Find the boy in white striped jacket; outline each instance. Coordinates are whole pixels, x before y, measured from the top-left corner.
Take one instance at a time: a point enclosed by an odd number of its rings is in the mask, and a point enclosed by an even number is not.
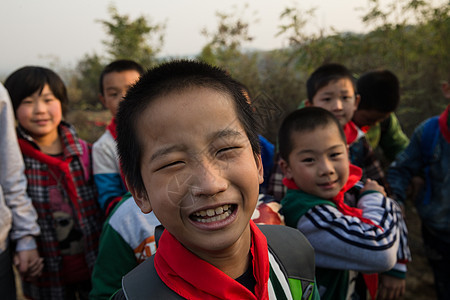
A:
[[[350,206],[348,198],[344,200],[344,194],[349,195],[348,191],[356,186],[361,178],[361,169],[349,163],[348,148],[343,130],[335,116],[327,110],[317,107],[308,107],[296,111],[287,116],[281,126],[278,137],[282,168],[285,175],[283,182],[289,190],[281,203],[286,225],[299,229],[308,239],[315,249],[316,257],[316,276],[321,299],[348,299],[352,292],[350,285],[351,270],[367,273],[376,273],[388,271],[394,267],[395,273],[401,273],[406,271],[405,263],[411,258],[406,240],[407,230],[398,204],[386,196],[384,188],[374,181],[368,179]],[[373,297],[376,292],[376,275],[366,276],[369,290]],[[401,297],[405,290],[397,290],[393,298]]]

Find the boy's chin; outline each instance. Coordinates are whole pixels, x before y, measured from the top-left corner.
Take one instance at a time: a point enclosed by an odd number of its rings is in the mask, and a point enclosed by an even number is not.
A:
[[[247,225],[243,228],[242,232],[237,228],[225,228],[216,232],[207,233],[203,236],[199,236],[197,240],[189,240],[184,243],[183,244],[188,248],[195,253],[198,251],[201,252],[213,254],[219,254],[227,251],[233,248],[242,242],[246,241],[250,234],[249,219]]]

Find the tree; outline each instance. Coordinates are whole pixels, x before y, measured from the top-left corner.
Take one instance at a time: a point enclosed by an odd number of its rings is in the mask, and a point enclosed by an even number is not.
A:
[[[254,60],[251,54],[243,52],[243,46],[247,43],[251,42],[254,38],[249,34],[250,23],[244,20],[244,14],[249,5],[245,5],[242,11],[238,13],[236,5],[233,8],[233,12],[227,13],[216,12],[216,16],[218,20],[217,30],[213,31],[208,31],[205,27],[200,33],[210,41],[202,48],[201,54],[197,58],[210,64],[223,67],[230,71],[238,79],[247,81],[253,74],[250,74]],[[248,76],[239,71],[246,69]]]
[[[90,54],[86,54],[83,59],[78,62],[77,69],[79,74],[76,82],[77,88],[81,90],[80,99],[74,99],[73,103],[80,109],[92,109],[97,110],[103,108],[98,100],[99,86],[99,77],[104,66],[111,61],[119,59],[129,59],[134,60],[146,67],[150,67],[158,62],[156,56],[160,51],[164,41],[163,36],[165,28],[165,23],[153,24],[143,16],[141,16],[133,20],[127,15],[120,15],[114,6],[110,6],[108,10],[110,14],[111,20],[98,20],[106,29],[106,33],[109,38],[103,42],[106,47],[106,53],[109,55]]]
[[[112,20],[110,21],[102,20],[98,21],[106,28],[106,32],[110,39],[103,41],[108,53],[112,59],[131,59],[137,61],[148,68],[156,62],[156,56],[160,51],[164,42],[164,36],[165,24],[156,24],[152,25],[143,15],[134,20],[130,20],[129,15],[120,15],[114,6],[110,6],[109,10]]]
[[[284,25],[280,26],[280,35],[284,35],[290,43],[290,47],[283,50],[286,56],[286,63],[293,62],[300,80],[304,80],[312,71],[323,63],[336,62],[343,64],[353,71],[356,77],[360,74],[371,69],[380,68],[387,68],[394,72],[400,79],[402,91],[402,99],[397,112],[407,133],[411,133],[413,129],[422,120],[443,110],[447,103],[440,94],[439,87],[439,82],[447,77],[450,64],[448,57],[450,42],[448,38],[450,31],[449,5],[443,0],[441,5],[432,6],[429,1],[413,0],[393,0],[382,7],[379,0],[369,0],[369,6],[362,19],[365,25],[374,28],[366,34],[349,32],[336,32],[332,28],[326,36],[324,28],[315,33],[306,35],[304,30],[306,25],[314,22],[313,9],[305,12],[297,8],[287,8],[283,13],[280,18]]]
[[[253,38],[249,33],[249,23],[243,20],[243,12],[248,9],[248,5],[245,5],[242,12],[238,13],[236,6],[232,7],[234,11],[228,14],[226,13],[216,12],[216,16],[218,19],[218,25],[216,31],[212,32],[205,28],[202,29],[201,34],[210,40],[203,48],[199,58],[209,63],[214,64],[217,62],[223,63],[231,59],[235,55],[240,56],[243,43],[252,42]]]
[[[99,77],[105,65],[104,59],[95,53],[91,55],[85,55],[83,59],[79,61],[77,66],[78,76],[76,83],[77,88],[81,91],[80,99],[73,101],[77,108],[83,110],[99,110],[103,107],[98,98],[99,90]]]

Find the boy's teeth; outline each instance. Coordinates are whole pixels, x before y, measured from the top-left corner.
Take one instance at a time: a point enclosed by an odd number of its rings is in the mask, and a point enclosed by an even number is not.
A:
[[[228,210],[231,208],[231,205],[224,205],[213,209],[209,209],[195,212],[193,215],[195,216],[194,219],[199,222],[207,223],[222,220],[229,216],[232,212]]]
[[[230,211],[227,211],[222,214],[217,216],[215,216],[211,218],[194,218],[196,222],[208,223],[216,221],[219,221],[224,219],[228,217],[231,213]]]

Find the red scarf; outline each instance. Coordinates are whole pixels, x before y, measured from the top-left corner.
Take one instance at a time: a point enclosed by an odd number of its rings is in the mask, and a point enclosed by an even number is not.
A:
[[[449,115],[450,105],[448,105],[444,112],[440,115],[439,120],[439,125],[441,133],[446,141],[449,143],[450,143],[450,133],[448,125],[449,119]]]
[[[358,133],[358,128],[356,124],[351,121],[349,121],[344,125],[343,129],[347,140],[347,144],[350,145],[357,139]]]
[[[106,129],[110,132],[114,139],[117,139],[117,126],[116,119],[113,117],[108,125],[107,125]]]
[[[344,194],[356,184],[360,180],[362,176],[362,169],[349,163],[349,175],[348,179],[346,183],[335,197],[330,200],[335,204],[339,211],[345,215],[347,215],[359,218],[363,222],[372,225],[376,226],[381,229],[381,227],[373,223],[373,221],[369,219],[363,217],[361,209],[355,207],[351,207],[344,203]],[[295,183],[292,179],[283,178],[283,184],[289,189],[295,190],[299,190],[298,186]]]
[[[43,163],[47,165],[50,170],[57,174],[62,172],[64,174],[64,178],[63,183],[70,199],[75,208],[79,220],[82,219],[80,207],[78,201],[78,195],[74,181],[71,174],[69,165],[73,158],[73,156],[68,157],[63,160],[47,155],[34,147],[30,143],[23,139],[19,138],[18,140],[22,153]]]
[[[212,265],[197,256],[188,250],[171,234],[166,229],[160,238],[159,247],[154,259],[155,268],[162,281],[170,288],[181,296],[188,299],[268,299],[269,262],[267,241],[265,237],[262,233],[252,221],[250,221],[250,227],[252,239],[251,247],[250,251],[253,258],[252,262],[253,266],[253,274],[256,280],[255,294],[239,283]]]

